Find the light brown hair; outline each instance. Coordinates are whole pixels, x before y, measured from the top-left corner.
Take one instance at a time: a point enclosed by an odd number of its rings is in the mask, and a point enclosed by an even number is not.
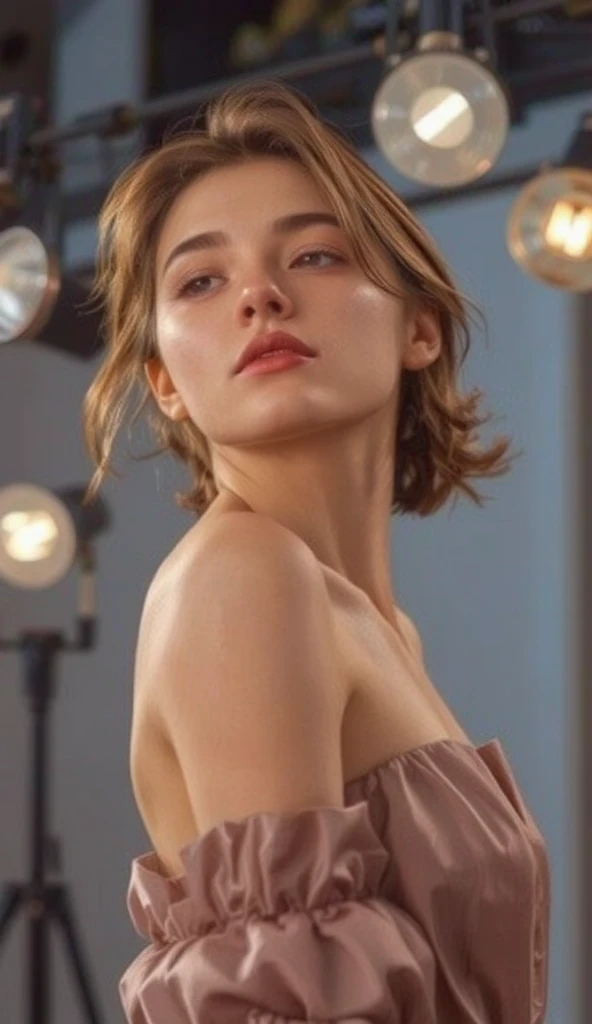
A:
[[[457,376],[470,348],[469,313],[475,306],[460,294],[432,240],[408,208],[335,129],[321,121],[309,101],[284,85],[272,81],[235,86],[216,98],[207,108],[205,129],[171,133],[160,148],[143,156],[124,171],[112,188],[99,217],[97,272],[92,298],[99,298],[104,306],[105,357],[84,398],[82,415],[85,444],[95,467],[84,502],[92,501],[105,475],[121,476],[110,467],[113,445],[135,386],[141,393],[133,424],[148,402],[148,422],[160,447],[136,459],[147,459],[168,450],[185,464],[192,479],[189,491],[175,494],[176,504],[201,515],[218,494],[207,439],[191,420],[173,421],[160,411],[142,371],[145,360],[160,355],[155,330],[155,252],[161,226],[174,200],[192,182],[210,170],[266,155],[295,161],[310,173],[336,213],[362,271],[378,286],[432,311],[438,316],[443,344],[438,358],[424,370],[402,370],[396,440],[395,477],[391,513],[430,515],[461,490],[480,506],[485,503],[468,479],[506,474],[515,456],[508,456],[509,437],[496,437],[489,448],[478,448],[476,430],[491,418],[476,411],[483,394],[477,389],[462,395],[457,388]],[[397,289],[381,272],[377,249],[387,253],[401,286]]]

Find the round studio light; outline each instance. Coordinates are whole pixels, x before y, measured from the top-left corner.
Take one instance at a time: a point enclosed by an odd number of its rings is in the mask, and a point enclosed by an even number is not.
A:
[[[592,170],[574,167],[564,167],[541,173],[523,188],[511,209],[507,227],[507,243],[512,258],[529,274],[544,283],[565,290],[579,292],[592,290]]]
[[[59,278],[53,257],[46,249],[39,237],[27,227],[15,226],[0,233],[0,343],[31,337],[44,325],[53,307],[59,287]]]
[[[505,142],[509,126],[508,106],[503,89],[493,72],[478,60],[460,50],[460,38],[442,33],[433,33],[434,40],[425,37],[414,52],[401,60],[387,72],[377,91],[372,108],[372,127],[376,144],[389,162],[406,177],[430,186],[455,187],[479,178],[493,166]]]
[[[27,484],[14,484],[0,490],[0,578],[23,588],[38,589],[49,587],[62,579],[73,565],[77,542],[74,522],[65,504],[47,490]]]

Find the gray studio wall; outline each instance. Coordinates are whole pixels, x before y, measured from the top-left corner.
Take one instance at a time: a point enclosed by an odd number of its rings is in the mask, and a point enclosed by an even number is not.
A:
[[[580,1024],[576,998],[576,886],[570,884],[577,830],[572,753],[578,695],[573,651],[572,522],[576,476],[572,448],[577,343],[571,298],[533,283],[515,268],[504,249],[503,226],[511,196],[505,193],[421,211],[422,219],[449,259],[462,287],[481,303],[491,326],[488,346],[477,336],[464,370],[464,385],[482,387],[497,419],[485,436],[508,431],[525,454],[510,475],[480,488],[495,499],[482,511],[464,501],[431,519],[393,521],[392,568],[396,594],[420,625],[431,676],[476,744],[499,736],[527,801],[548,842],[554,888],[549,1023]],[[135,639],[144,593],[158,564],[193,520],[173,505],[172,492],[185,478],[171,462],[125,464],[125,480],[105,485],[103,493],[113,515],[113,529],[98,542],[99,643],[91,654],[63,655],[56,664],[57,690],[50,725],[52,784],[49,820],[63,842],[63,871],[70,886],[84,946],[106,1022],[123,1021],[117,990],[118,977],[142,946],[128,922],[125,903],[130,861],[150,846],[133,803],[128,774],[128,746]],[[96,368],[29,343],[0,352],[0,484],[21,479],[49,487],[88,479],[90,469],[80,436],[80,403]],[[63,23],[57,50],[54,98],[61,123],[96,107],[141,96],[145,9],[140,1],[101,0]],[[13,653],[0,659],[0,821],[0,880],[20,879],[27,866],[29,724],[20,662]],[[0,584],[0,631],[8,636],[25,627],[73,628],[77,583],[74,575],[43,594],[17,593]],[[540,110],[511,138],[502,167],[560,154],[583,100],[573,100]],[[0,1023],[24,1019],[25,929],[22,918],[0,954]],[[58,935],[52,941],[56,1020],[68,1024],[84,1020]],[[86,182],[100,175],[103,155],[87,144],[72,149],[69,181]],[[67,260],[77,261],[93,254],[93,225],[81,225],[66,237]],[[143,429],[135,434],[133,451],[144,451],[149,440]],[[367,158],[407,193],[373,153]],[[133,154],[129,142],[119,152],[120,163]]]

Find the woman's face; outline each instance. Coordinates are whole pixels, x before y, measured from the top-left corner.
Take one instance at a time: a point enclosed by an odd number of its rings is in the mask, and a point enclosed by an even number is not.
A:
[[[380,410],[393,417],[401,366],[419,370],[437,356],[437,329],[426,318],[410,320],[402,302],[373,285],[354,260],[350,244],[313,179],[296,163],[274,158],[259,158],[212,171],[192,183],[177,197],[164,222],[157,244],[155,272],[156,297],[155,320],[160,356],[145,363],[146,378],[163,412],[174,420],[189,417],[215,447],[273,442],[359,421]],[[234,372],[235,362],[253,336],[278,330],[294,335],[315,351],[316,356],[287,371],[253,375]]]

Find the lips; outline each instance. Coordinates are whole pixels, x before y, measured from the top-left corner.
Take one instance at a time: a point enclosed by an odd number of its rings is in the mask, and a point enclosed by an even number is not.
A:
[[[312,357],[317,353],[302,341],[294,336],[284,332],[271,332],[252,339],[242,352],[236,364],[234,372],[238,375],[245,366],[265,353],[284,350],[292,351],[300,355]]]

